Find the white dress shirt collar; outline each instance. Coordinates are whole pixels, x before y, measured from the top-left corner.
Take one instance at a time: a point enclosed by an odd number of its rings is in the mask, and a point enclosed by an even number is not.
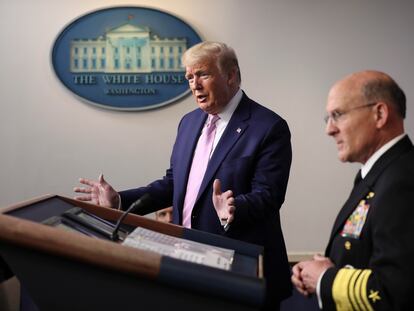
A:
[[[362,178],[366,178],[365,177],[369,172],[377,160],[387,151],[405,136],[406,134],[404,133],[394,138],[385,144],[372,155],[368,160],[361,168],[361,174]]]
[[[216,133],[213,144],[213,151],[214,151],[228,124],[234,112],[238,106],[240,102],[243,95],[243,93],[241,89],[239,87],[239,89],[233,97],[225,107],[223,111],[218,114],[220,118],[216,123]]]
[[[242,90],[239,88],[235,95],[232,98],[229,102],[219,114],[218,112],[218,115],[222,121],[228,123],[233,113],[237,107],[242,98],[243,94]]]

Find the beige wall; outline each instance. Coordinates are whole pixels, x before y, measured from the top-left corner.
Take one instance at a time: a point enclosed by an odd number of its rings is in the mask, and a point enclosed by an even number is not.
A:
[[[324,133],[323,115],[327,92],[333,82],[348,73],[368,68],[382,70],[391,74],[406,91],[409,102],[407,130],[414,138],[413,110],[414,42],[412,33],[414,5],[412,1],[360,0],[343,1],[339,0],[244,0],[158,0],[142,1],[78,0],[0,0],[0,99],[0,207],[47,193],[72,196],[72,190],[80,176],[95,178],[102,171],[117,190],[142,185],[162,176],[167,167],[177,125],[182,115],[196,106],[190,97],[178,103],[154,111],[126,113],[100,109],[84,103],[64,88],[56,78],[50,64],[50,52],[55,38],[64,27],[79,16],[96,9],[117,5],[141,5],[161,9],[176,15],[194,27],[204,39],[224,41],[233,46],[238,53],[243,79],[243,87],[249,96],[282,115],[291,127],[294,157],[286,201],[282,210],[282,222],[289,252],[310,252],[323,250],[335,215],[349,193],[352,180],[359,165],[339,164],[334,144]]]

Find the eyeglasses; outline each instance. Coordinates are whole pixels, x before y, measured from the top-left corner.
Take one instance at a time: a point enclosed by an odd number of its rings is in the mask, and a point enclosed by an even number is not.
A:
[[[374,103],[370,103],[363,105],[354,107],[344,111],[334,111],[331,113],[325,116],[324,119],[325,123],[327,124],[330,119],[333,123],[337,123],[343,115],[344,115],[354,110],[365,108],[373,106],[377,104],[377,102],[372,102]]]

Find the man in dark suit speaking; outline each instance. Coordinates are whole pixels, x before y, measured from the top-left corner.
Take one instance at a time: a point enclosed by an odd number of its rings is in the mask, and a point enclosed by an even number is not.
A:
[[[183,57],[183,63],[186,69],[185,75],[199,108],[185,115],[180,122],[170,161],[170,167],[163,178],[146,186],[117,193],[100,175],[98,182],[80,178],[80,182],[88,187],[78,187],[73,190],[84,194],[75,198],[109,207],[125,209],[144,194],[148,193],[154,201],[150,208],[136,213],[143,214],[173,205],[173,223],[229,237],[264,246],[264,275],[268,284],[266,306],[277,310],[280,301],[290,295],[291,290],[289,266],[280,222],[279,209],[284,201],[292,158],[289,127],[280,116],[250,99],[240,88],[241,78],[237,58],[233,49],[222,43],[216,42],[202,42],[187,50]]]
[[[335,139],[337,146],[339,159],[344,162],[358,162],[363,164],[354,184],[351,194],[339,213],[333,227],[324,257],[317,254],[313,260],[300,262],[294,266],[292,280],[298,290],[305,296],[317,292],[320,306],[324,310],[413,310],[412,296],[414,289],[414,269],[413,265],[414,251],[414,146],[404,131],[404,120],[406,112],[406,99],[404,93],[392,78],[383,73],[375,71],[363,71],[348,76],[334,85],[329,94],[327,108],[327,134]]]

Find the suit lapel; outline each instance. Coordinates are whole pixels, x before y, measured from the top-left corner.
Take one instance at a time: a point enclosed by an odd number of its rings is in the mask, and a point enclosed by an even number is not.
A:
[[[198,195],[197,200],[204,191],[211,181],[222,162],[238,140],[242,136],[249,125],[247,121],[250,117],[250,109],[249,100],[244,93],[243,96],[238,106],[234,112],[219,142],[216,147],[210,160],[207,168],[202,182],[200,188]]]

